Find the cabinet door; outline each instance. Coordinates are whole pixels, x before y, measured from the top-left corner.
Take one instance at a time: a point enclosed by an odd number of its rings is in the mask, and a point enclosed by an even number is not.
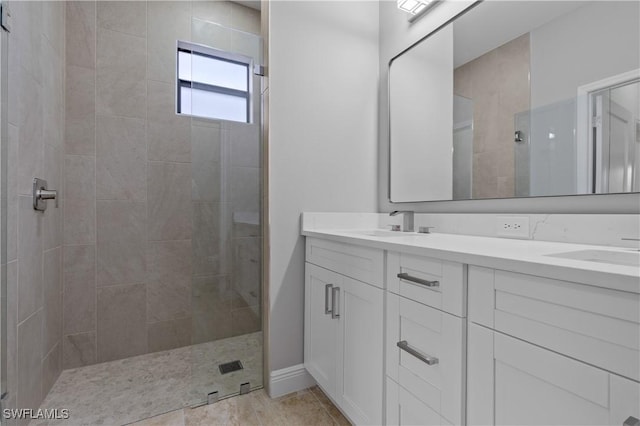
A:
[[[338,309],[340,317],[339,339],[341,352],[338,356],[338,374],[342,377],[338,402],[345,413],[355,424],[382,424],[383,382],[383,290],[345,277],[342,284],[339,299],[333,309]]]
[[[602,370],[547,350],[470,323],[468,349],[468,424],[525,425],[556,424],[571,425],[594,425],[621,424],[628,416],[632,416],[637,407],[633,405],[633,397],[637,405],[638,383],[624,379]]]
[[[305,362],[305,367],[324,391],[335,398],[337,390],[336,382],[337,354],[337,334],[339,323],[338,319],[333,319],[330,312],[331,308],[331,289],[341,287],[342,277],[335,273],[308,263],[306,263],[305,292],[305,348],[304,352]]]

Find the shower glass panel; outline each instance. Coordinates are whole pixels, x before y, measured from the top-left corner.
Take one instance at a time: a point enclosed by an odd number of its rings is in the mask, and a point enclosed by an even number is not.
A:
[[[193,228],[192,251],[192,375],[189,405],[196,405],[238,394],[262,386],[261,262],[261,136],[260,132],[261,106],[260,77],[253,74],[253,66],[262,64],[261,38],[257,35],[236,30],[215,23],[193,18],[192,23],[192,42],[208,48],[216,49],[228,57],[237,56],[250,61],[248,77],[244,66],[244,84],[239,77],[243,67],[217,67],[193,53],[187,66],[195,81],[203,80],[201,96],[191,96],[191,129],[192,175],[192,220]],[[195,115],[210,115],[235,120],[237,115],[225,115],[229,110],[228,97],[249,87],[250,98],[235,97],[232,107],[236,109],[244,102],[248,122],[232,121],[203,118]],[[225,80],[239,86],[226,93],[218,93]]]

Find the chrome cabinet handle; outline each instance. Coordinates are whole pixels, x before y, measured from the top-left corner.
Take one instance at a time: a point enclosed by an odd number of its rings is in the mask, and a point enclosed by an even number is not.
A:
[[[428,365],[434,365],[439,363],[439,359],[425,354],[409,346],[408,341],[404,340],[397,343],[397,347],[403,350],[424,362]]]
[[[325,287],[325,314],[327,314],[327,315],[332,313],[332,309],[329,309],[329,304],[328,306],[329,298],[329,290],[334,286],[331,284],[326,284]]]
[[[339,302],[338,295],[339,297],[340,288],[339,287],[335,287],[333,288],[332,289],[332,310],[331,315],[332,319],[336,319],[340,318],[339,307]]]
[[[623,426],[640,426],[640,421],[639,419],[632,416],[630,416],[624,421]]]
[[[431,281],[415,277],[412,276],[407,273],[399,273],[398,272],[397,277],[403,280],[415,283],[429,287],[439,287],[440,284],[439,281]]]

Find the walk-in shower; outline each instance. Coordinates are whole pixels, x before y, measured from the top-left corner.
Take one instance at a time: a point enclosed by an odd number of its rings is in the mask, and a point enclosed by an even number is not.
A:
[[[3,408],[68,410],[69,419],[57,418],[53,424],[124,424],[183,407],[199,405],[262,387],[262,235],[261,62],[260,11],[228,1],[73,1],[3,2],[11,10],[10,31],[4,33],[2,79],[2,158],[2,292],[2,372]],[[58,209],[50,200],[46,211],[33,210],[31,187],[34,178],[46,179],[49,189],[58,190]],[[191,73],[180,75],[179,56]],[[246,111],[242,118],[235,113],[239,104]],[[219,64],[201,59],[218,58]]]

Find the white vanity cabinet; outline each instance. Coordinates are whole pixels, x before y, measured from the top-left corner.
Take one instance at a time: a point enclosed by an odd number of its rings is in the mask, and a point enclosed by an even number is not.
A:
[[[382,424],[383,386],[383,346],[384,326],[383,281],[384,255],[383,251],[322,240],[307,238],[305,290],[305,367],[321,387],[354,424]]]
[[[431,425],[464,424],[466,321],[464,317],[466,312],[466,266],[458,263],[394,252],[387,252],[387,283],[386,396],[386,425]]]
[[[640,417],[640,386],[638,382],[640,365],[640,295],[582,284],[486,268],[470,266],[468,275],[469,297],[467,408],[467,424],[487,424],[510,425],[518,424],[615,425],[631,424]]]

